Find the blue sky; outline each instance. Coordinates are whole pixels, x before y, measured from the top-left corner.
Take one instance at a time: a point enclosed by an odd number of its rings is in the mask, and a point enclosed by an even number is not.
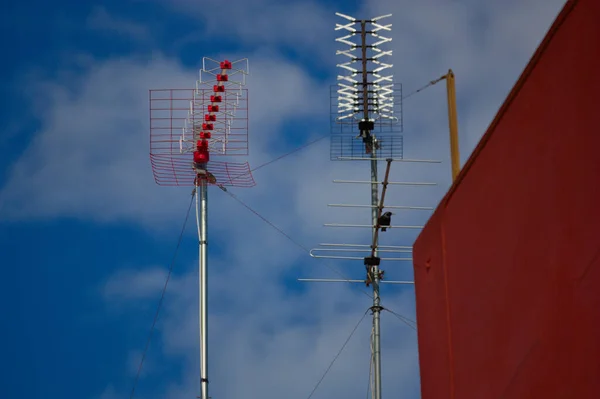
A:
[[[203,56],[250,59],[250,166],[256,166],[328,132],[329,85],[335,81],[335,11],[360,17],[393,13],[394,74],[408,93],[453,68],[457,78],[462,161],[469,155],[565,1],[541,0],[490,2],[466,1],[313,1],[231,0],[225,9],[189,0],[73,2],[32,2],[2,6],[0,29],[6,60],[0,66],[1,111],[0,170],[0,299],[3,303],[0,390],[4,398],[118,399],[127,398],[189,200],[190,189],[155,186],[148,158],[148,89],[193,86]],[[297,285],[297,277],[337,277],[323,262],[312,259],[225,194],[216,189],[209,192],[211,389],[212,397],[306,397],[370,302],[358,286]],[[364,234],[322,228],[323,222],[361,223],[368,219],[368,212],[332,211],[326,204],[343,202],[368,203],[368,191],[332,184],[331,179],[366,179],[369,173],[363,165],[329,161],[329,144],[326,140],[255,172],[256,188],[231,191],[308,248],[323,242],[365,242]],[[138,398],[189,398],[198,393],[196,254],[195,227],[189,223],[158,326],[137,391]],[[442,159],[442,165],[393,165],[392,180],[434,181],[438,187],[390,189],[388,204],[435,206],[450,184],[444,87],[442,82],[406,100],[404,107],[404,145],[406,158]],[[410,398],[419,396],[416,333],[387,314],[383,314],[384,395],[401,390]],[[363,397],[367,389],[369,321],[365,321],[314,397]],[[383,305],[414,320],[413,288],[387,288]],[[411,245],[417,233],[393,230],[381,240],[383,245]],[[362,278],[361,262],[327,263],[352,278]],[[409,263],[385,266],[389,278],[412,279]],[[412,212],[398,216],[406,224],[424,224],[429,214]]]

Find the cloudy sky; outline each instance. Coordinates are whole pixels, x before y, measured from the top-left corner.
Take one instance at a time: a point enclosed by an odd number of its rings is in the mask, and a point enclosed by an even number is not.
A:
[[[212,398],[307,398],[370,303],[369,292],[363,285],[296,283],[300,277],[363,278],[363,262],[312,260],[302,248],[312,248],[323,242],[367,243],[367,232],[322,227],[324,223],[369,223],[369,210],[328,209],[327,203],[369,203],[368,187],[333,184],[332,179],[368,179],[367,164],[329,161],[329,85],[335,82],[335,11],[363,18],[392,13],[394,74],[407,94],[452,69],[456,75],[462,162],[468,157],[559,11],[565,0],[451,1],[314,1],[232,0],[226,3],[185,0],[107,1],[102,3],[34,0],[2,6],[0,17],[5,59],[1,65],[0,216],[1,313],[0,388],[3,398],[119,399],[128,397],[188,205],[192,189],[156,186],[149,162],[148,89],[193,87],[203,57],[250,58],[250,166],[256,167],[317,138],[326,138],[255,172],[256,188],[230,190],[234,195],[289,235],[292,242],[218,188],[209,191],[210,390]],[[193,219],[189,219],[157,327],[136,392],[136,398],[192,398],[198,395],[197,241]],[[404,100],[404,157],[442,160],[441,164],[393,164],[390,180],[436,182],[437,187],[390,187],[387,204],[435,207],[450,183],[445,87],[442,82]],[[388,312],[382,314],[383,397],[419,398],[418,350],[415,331]],[[312,398],[364,398],[368,390],[370,317],[365,319]],[[383,306],[415,321],[413,287],[385,286]],[[381,237],[381,245],[411,245],[419,231],[390,230]],[[389,279],[412,279],[411,262],[383,262]],[[431,212],[412,211],[396,214],[395,224],[422,225]]]

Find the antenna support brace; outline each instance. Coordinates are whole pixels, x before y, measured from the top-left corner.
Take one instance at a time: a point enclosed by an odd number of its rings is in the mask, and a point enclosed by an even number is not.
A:
[[[380,264],[380,260],[382,260],[378,257],[373,256],[369,257],[365,257],[364,260],[364,265],[369,266],[379,266]]]

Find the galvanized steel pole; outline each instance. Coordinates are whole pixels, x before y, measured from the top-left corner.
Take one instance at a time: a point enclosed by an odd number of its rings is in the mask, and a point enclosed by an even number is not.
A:
[[[371,309],[373,316],[373,374],[374,378],[373,395],[373,399],[381,399],[381,362],[380,339],[380,313],[381,309],[379,291],[379,266],[372,264],[370,271],[372,275],[373,299],[373,305]],[[376,138],[372,132],[371,133],[367,144],[371,149],[371,202],[372,206],[373,240],[374,249],[373,253],[373,257],[378,257],[378,252],[377,247],[378,243],[377,234],[378,217],[379,213],[378,206],[378,174]],[[367,21],[362,19],[361,27],[362,73],[363,97],[363,114],[365,123],[369,121],[369,93],[367,43],[366,39],[367,33],[366,27]]]
[[[207,311],[207,183],[206,179],[199,179],[200,203],[196,202],[197,206],[197,215],[199,219],[199,308],[200,330],[200,371],[201,393],[201,399],[209,399],[208,392],[208,367],[207,320],[208,316]]]

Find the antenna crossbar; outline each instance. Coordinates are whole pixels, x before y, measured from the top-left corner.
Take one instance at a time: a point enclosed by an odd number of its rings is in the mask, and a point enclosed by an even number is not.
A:
[[[334,255],[336,256],[319,255],[315,255],[311,253],[311,257],[315,258],[326,259],[350,260],[363,260],[365,259],[364,255],[363,257],[353,256],[340,256]],[[381,260],[394,261],[413,261],[412,257],[408,258],[389,258],[385,257],[387,258],[377,258]]]
[[[313,258],[318,259],[327,259],[350,260],[363,260],[366,258],[363,256],[338,256],[316,255],[311,255]],[[388,260],[392,262],[412,262],[413,258],[379,258],[377,259],[384,260]]]
[[[391,209],[415,210],[432,210],[435,208],[431,207],[408,206],[386,206],[386,208]],[[345,204],[328,204],[329,207],[342,207],[365,208],[376,208],[379,206],[377,205],[365,205]]]
[[[297,281],[302,282],[334,282],[338,283],[342,282],[349,283],[361,283],[365,284],[366,280],[349,279],[326,279],[297,279]],[[395,284],[410,285],[414,285],[414,281],[399,281],[393,280],[389,281],[388,280],[384,281],[381,281],[380,284]]]
[[[345,244],[325,243],[318,244],[322,246],[339,247],[366,247],[370,248],[371,246],[372,245],[362,244]],[[397,249],[411,249],[414,247],[410,246],[380,246],[379,244],[378,248]]]
[[[342,156],[335,158],[341,160],[354,160],[377,161],[387,161],[391,159],[392,161],[399,162],[424,163],[440,163],[443,161],[439,160],[417,159],[394,158],[381,158],[359,157],[344,157]]]
[[[342,227],[363,228],[375,228],[379,226],[377,225],[367,225],[351,224],[331,223],[327,223],[329,224],[324,224],[324,226],[329,227]],[[403,225],[393,226],[389,225],[391,226],[385,226],[387,230],[388,229],[392,228],[409,229],[421,229],[425,226],[411,225]]]
[[[434,186],[438,184],[434,182],[388,182],[385,184],[392,185],[417,186]],[[345,183],[368,184],[383,184],[384,182],[361,181],[357,180],[333,180],[333,183]]]
[[[326,251],[347,252],[371,252],[370,249],[357,249],[347,248],[343,249],[337,248],[323,248],[321,249],[315,249],[315,251]],[[381,249],[381,246],[378,246],[379,252],[396,253],[412,253],[412,250],[406,249],[400,249],[396,250],[388,249]],[[365,246],[370,248],[370,246]]]

